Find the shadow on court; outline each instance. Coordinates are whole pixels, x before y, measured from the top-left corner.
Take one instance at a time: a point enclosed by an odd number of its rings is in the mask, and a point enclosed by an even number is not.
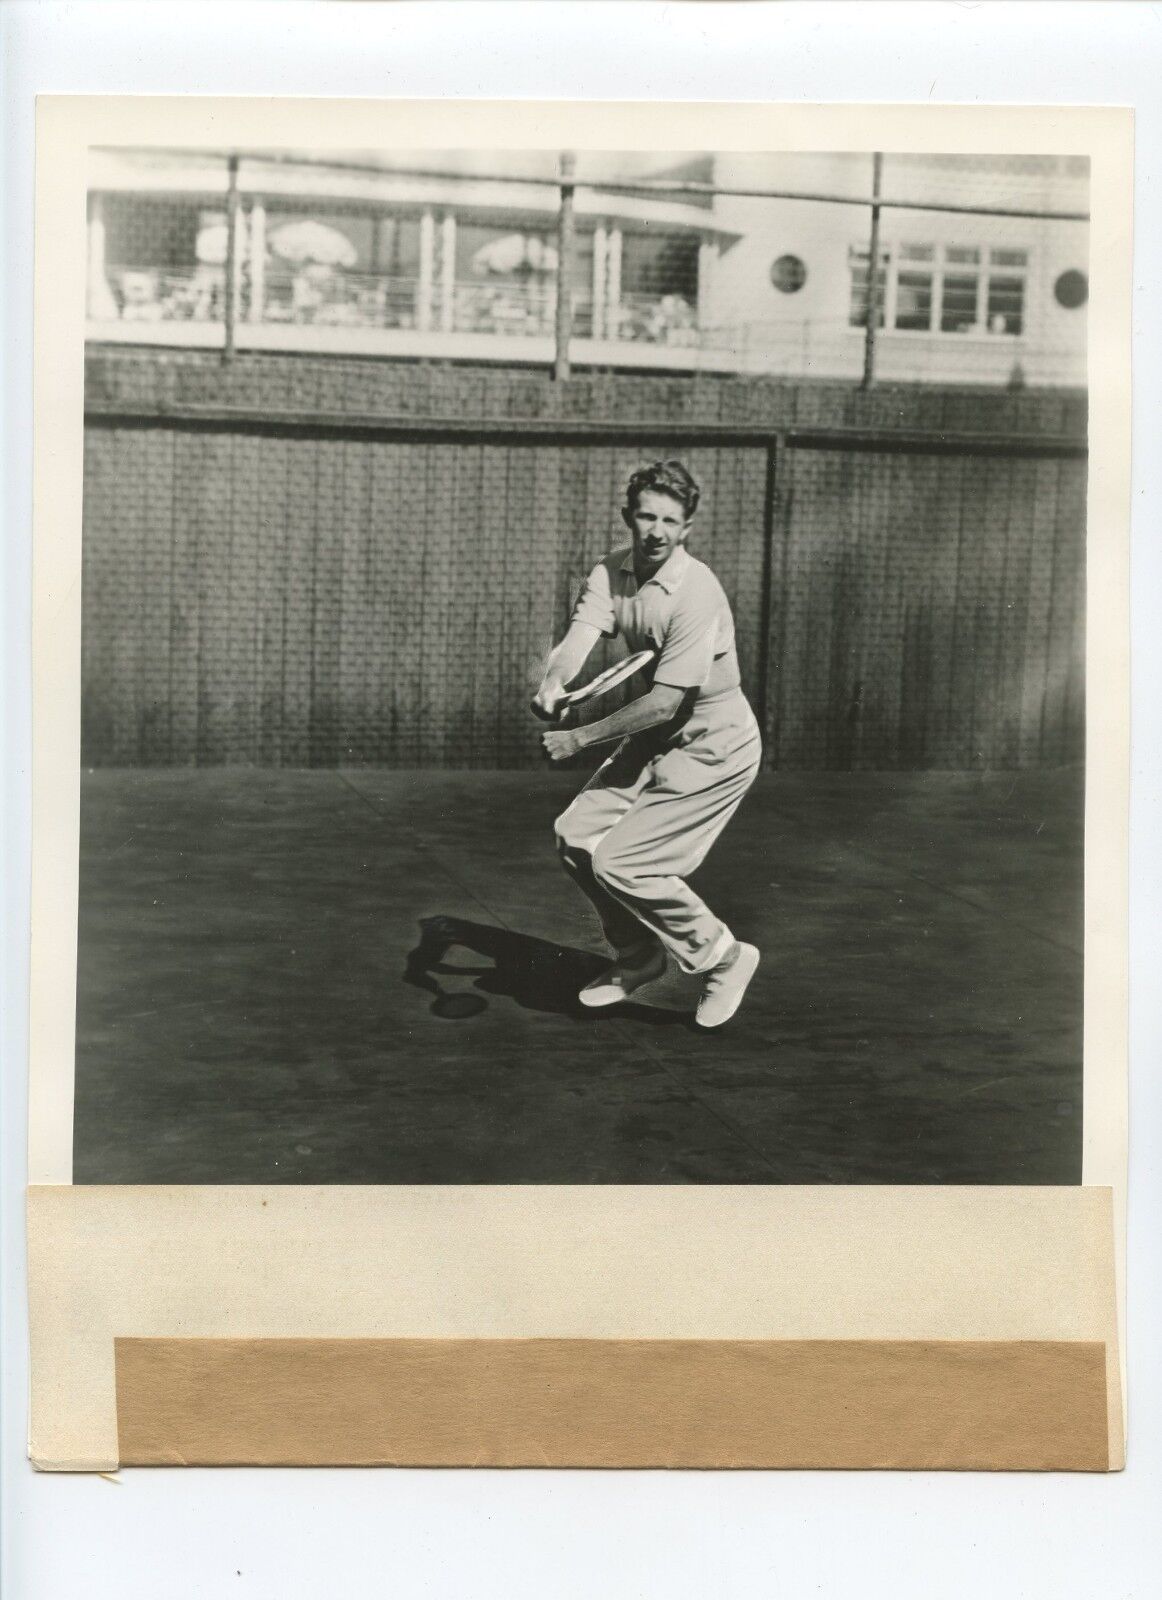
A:
[[[431,1014],[445,1020],[464,1020],[486,1010],[489,997],[512,1001],[521,1008],[575,1018],[580,1023],[595,1024],[613,1015],[613,1010],[588,1010],[578,999],[579,991],[609,965],[609,958],[506,929],[453,916],[441,915],[421,920],[421,939],[408,956],[404,981],[433,995]],[[618,1020],[638,1020],[657,1026],[671,1026],[689,1020],[679,1011],[631,1001],[616,1008]],[[462,953],[450,961],[453,950],[483,957],[486,965],[464,964]]]
[[[760,945],[763,962],[737,1018],[711,1035],[691,1025],[697,983],[674,972],[624,1006],[591,1013],[575,997],[607,960],[590,907],[558,866],[551,823],[578,783],[571,773],[205,770],[88,772],[82,786],[74,1176],[81,1183],[1073,1183],[1081,1177],[1082,791],[1081,773],[763,774],[697,876],[697,887],[738,933]]]

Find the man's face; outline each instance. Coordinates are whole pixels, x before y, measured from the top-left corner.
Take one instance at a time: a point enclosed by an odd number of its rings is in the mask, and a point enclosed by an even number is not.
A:
[[[624,509],[623,517],[632,535],[635,564],[640,570],[651,572],[658,570],[678,547],[686,541],[691,526],[681,502],[663,491],[647,490],[642,493],[636,507]]]

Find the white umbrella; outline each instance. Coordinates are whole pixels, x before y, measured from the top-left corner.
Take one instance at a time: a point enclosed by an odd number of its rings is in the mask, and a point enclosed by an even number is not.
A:
[[[195,257],[200,264],[218,266],[224,265],[227,257],[227,240],[228,230],[225,221],[210,221],[200,228],[195,241]],[[245,215],[239,214],[237,222],[237,247],[240,257],[245,250],[247,245],[247,233]]]
[[[557,272],[558,256],[555,247],[536,235],[529,236],[513,233],[490,241],[476,252],[472,259],[472,271],[478,275],[511,275],[523,271],[547,274]]]
[[[336,229],[312,220],[304,220],[281,225],[270,234],[269,241],[272,251],[284,261],[296,265],[310,262],[315,264],[351,268],[357,263],[358,255],[356,248],[346,236]]]
[[[195,253],[197,261],[202,264],[219,266],[224,264],[227,256],[227,241],[228,231],[225,223],[210,223],[198,232],[195,243]]]

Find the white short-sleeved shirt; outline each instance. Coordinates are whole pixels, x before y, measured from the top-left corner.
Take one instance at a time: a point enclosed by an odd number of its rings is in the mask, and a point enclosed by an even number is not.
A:
[[[639,587],[633,568],[632,549],[614,551],[592,570],[573,613],[573,620],[592,625],[608,636],[621,633],[632,652],[648,648],[658,652],[653,681],[685,689],[697,689],[699,700],[737,689],[740,684],[733,619],[725,593],[711,569],[679,546],[658,571]]]

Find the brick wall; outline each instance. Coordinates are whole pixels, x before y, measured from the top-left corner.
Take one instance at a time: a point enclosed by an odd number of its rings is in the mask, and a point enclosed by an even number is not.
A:
[[[789,767],[974,767],[1055,764],[1083,753],[1084,403],[1078,396],[904,389],[860,393],[841,386],[595,375],[556,385],[540,374],[290,357],[240,357],[230,368],[207,356],[94,350],[88,360],[84,530],[83,759],[89,765],[249,764],[522,767],[540,760],[527,697],[588,567],[622,537],[617,514],[624,477],[645,458],[680,452],[705,486],[692,549],[716,569],[734,604],[745,684],[765,723],[768,762]]]

